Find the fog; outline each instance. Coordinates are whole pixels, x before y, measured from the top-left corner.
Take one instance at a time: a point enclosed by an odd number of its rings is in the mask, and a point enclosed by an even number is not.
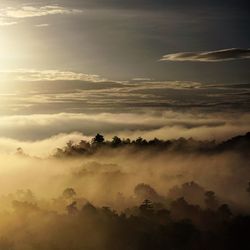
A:
[[[219,219],[221,210],[225,210],[223,206],[229,206],[233,216],[250,213],[249,193],[247,189],[250,178],[249,165],[249,154],[243,154],[236,150],[226,150],[219,152],[201,152],[196,149],[190,151],[171,149],[159,149],[157,145],[148,147],[133,145],[114,147],[103,144],[96,146],[91,147],[98,147],[91,154],[65,155],[58,156],[58,152],[65,152],[74,144],[68,144],[65,148],[46,157],[40,158],[28,155],[20,148],[14,153],[1,153],[0,184],[0,249],[116,249],[113,244],[124,244],[132,234],[135,239],[134,248],[125,245],[120,249],[153,249],[140,246],[145,244],[135,232],[126,227],[141,228],[144,219],[151,218],[148,226],[143,226],[147,232],[159,220],[155,217],[161,209],[170,210],[170,215],[161,215],[164,220],[165,226],[172,227],[180,220],[187,218],[191,219],[192,225],[201,230],[208,225],[205,221],[210,219],[207,211],[215,211],[213,217]],[[190,208],[201,212],[187,213]],[[202,221],[195,218],[201,213],[203,217]],[[217,221],[209,230],[215,230]],[[114,241],[113,237],[114,232],[119,234]],[[194,249],[193,241],[188,249]],[[180,204],[185,207],[179,210]],[[152,202],[153,211],[149,202]],[[173,242],[169,245],[176,246]],[[135,222],[133,218],[140,220]],[[178,234],[180,229],[176,229]],[[191,144],[187,147],[192,148]]]
[[[19,189],[30,189],[36,194],[38,198],[52,199],[60,195],[63,190],[68,187],[73,187],[80,196],[99,206],[106,205],[104,206],[121,207],[116,202],[117,194],[121,193],[126,197],[129,207],[129,201],[133,199],[135,186],[140,183],[146,183],[153,187],[160,195],[167,196],[169,189],[176,185],[180,185],[186,182],[194,181],[206,189],[215,191],[217,195],[225,201],[230,201],[242,207],[246,207],[249,202],[247,193],[245,190],[250,179],[249,166],[249,159],[237,153],[231,152],[227,152],[209,155],[209,154],[184,153],[149,150],[134,151],[131,149],[105,149],[93,155],[59,159],[51,157],[42,159],[23,155],[1,155],[2,161],[0,171],[0,193],[3,195],[14,192]]]

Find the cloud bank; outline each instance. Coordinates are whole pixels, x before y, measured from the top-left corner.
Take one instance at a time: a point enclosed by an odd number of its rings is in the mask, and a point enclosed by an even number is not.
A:
[[[155,137],[163,139],[173,139],[182,137],[206,140],[216,139],[217,140],[223,140],[239,134],[244,134],[250,130],[250,115],[245,115],[240,117],[236,115],[226,116],[211,114],[213,115],[192,114],[168,111],[170,112],[133,113],[122,113],[78,114],[68,113],[35,115],[12,116],[0,117],[0,152],[15,152],[17,147],[22,147],[27,153],[35,155],[43,155],[50,154],[55,148],[64,146],[68,140],[78,141],[84,139],[90,140],[97,132],[104,134],[107,139],[111,139],[115,135],[125,138],[129,137],[134,140],[140,136],[146,139],[154,139]]]
[[[160,60],[163,61],[181,61],[202,62],[214,62],[227,61],[243,59],[249,59],[250,57],[250,49],[230,48],[228,49],[218,50],[214,51],[196,52],[185,52],[169,54],[163,56]]]

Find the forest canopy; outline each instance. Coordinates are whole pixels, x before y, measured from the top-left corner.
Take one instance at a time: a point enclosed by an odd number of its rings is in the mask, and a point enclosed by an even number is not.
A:
[[[249,159],[250,132],[241,136],[237,136],[223,142],[207,141],[180,138],[175,140],[147,140],[140,138],[133,140],[120,138],[115,135],[110,142],[101,134],[97,134],[91,141],[69,142],[62,148],[58,148],[49,158],[40,158],[29,156],[22,148],[18,148],[15,154],[1,155],[5,166],[1,168],[0,199],[1,204],[0,215],[0,250],[17,250],[36,249],[47,250],[60,249],[71,250],[140,249],[175,249],[179,250],[194,249],[242,249],[249,248],[248,233],[250,229],[250,188]]]

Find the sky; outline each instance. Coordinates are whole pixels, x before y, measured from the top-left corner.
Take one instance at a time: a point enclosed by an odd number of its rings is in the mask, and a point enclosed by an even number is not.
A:
[[[89,137],[100,131],[110,137],[114,134],[133,137],[140,135],[150,138],[156,136],[167,138],[173,136],[187,136],[206,138],[223,138],[249,130],[250,78],[250,22],[248,1],[240,0],[195,1],[175,0],[15,0],[0,0],[0,138],[15,140],[13,144],[27,141],[44,140],[62,133],[81,133]]]

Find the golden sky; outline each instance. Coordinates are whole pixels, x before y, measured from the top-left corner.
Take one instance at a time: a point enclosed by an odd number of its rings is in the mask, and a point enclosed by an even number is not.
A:
[[[166,138],[171,135],[195,136],[205,138],[221,138],[249,130],[247,123],[249,111],[249,68],[250,64],[249,35],[249,18],[244,1],[228,1],[226,5],[222,0],[205,2],[185,1],[138,0],[132,1],[71,0],[7,1],[3,0],[0,4],[0,113],[1,126],[0,136],[18,140],[42,140],[58,134],[80,132],[87,136],[100,132],[110,135],[117,133],[123,136],[136,134],[151,137],[157,136]],[[121,121],[116,119],[120,116],[125,117]],[[176,131],[171,134],[165,131]]]

